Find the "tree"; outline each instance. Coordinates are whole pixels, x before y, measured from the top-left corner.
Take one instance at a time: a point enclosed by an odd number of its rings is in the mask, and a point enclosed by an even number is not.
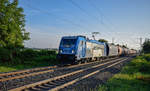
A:
[[[26,32],[24,26],[25,28],[25,18],[24,20],[25,15],[23,13],[23,9],[20,7],[18,7],[18,0],[15,0],[11,2],[8,0],[0,0],[0,45],[1,47],[10,48],[14,48],[23,47],[24,45],[24,40],[29,40],[29,32]]]
[[[150,53],[150,40],[146,40],[143,44],[143,52],[146,53]]]
[[[123,48],[127,48],[127,46],[123,45],[122,46]]]
[[[97,41],[102,42],[108,43],[108,41],[104,39],[100,39]]]
[[[116,45],[113,43],[111,43],[111,45]]]
[[[9,56],[8,60],[11,61],[13,58],[13,54],[16,53],[16,49],[24,47],[24,42],[25,40],[29,40],[29,32],[26,32],[25,27],[24,29],[25,25],[25,17],[24,19],[25,15],[23,13],[23,9],[20,7],[18,7],[18,0],[12,0],[14,1],[6,0],[0,0],[0,46],[1,48],[5,48],[5,50],[1,51],[0,51],[1,53],[0,54],[5,52],[7,49],[7,52]]]
[[[118,43],[117,46],[120,46]]]

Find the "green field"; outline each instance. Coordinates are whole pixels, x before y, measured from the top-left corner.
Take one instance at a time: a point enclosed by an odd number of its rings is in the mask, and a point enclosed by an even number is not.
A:
[[[115,75],[109,80],[108,80],[106,84],[102,85],[101,85],[95,90],[98,91],[150,91],[150,54],[144,54],[146,55],[139,56],[135,58],[121,70],[121,72]]]
[[[6,53],[5,55],[5,52],[3,52],[3,56],[1,53],[0,62],[0,72],[6,72],[19,70],[32,68],[39,67],[43,67],[53,65],[58,64],[58,61],[56,59],[56,55],[57,55],[55,51],[41,50],[36,51],[38,50],[26,49],[21,51],[20,51],[16,53],[15,54],[13,57],[14,58],[10,61],[9,62],[9,57],[7,56],[8,54]]]

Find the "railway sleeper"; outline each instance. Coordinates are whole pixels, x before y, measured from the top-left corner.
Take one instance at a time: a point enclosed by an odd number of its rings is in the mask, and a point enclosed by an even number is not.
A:
[[[32,91],[38,91],[39,90],[40,91],[41,89],[35,87],[31,87],[26,89],[25,90],[29,91],[27,90]]]
[[[35,87],[41,90],[48,90],[49,88],[49,87],[42,85]]]

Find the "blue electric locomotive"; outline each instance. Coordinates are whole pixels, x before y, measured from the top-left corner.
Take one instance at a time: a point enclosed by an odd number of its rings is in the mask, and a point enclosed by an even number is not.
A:
[[[108,45],[105,43],[99,42],[95,40],[89,40],[85,38],[87,37],[83,36],[64,36],[66,37],[62,37],[59,48],[58,56],[57,57],[59,61],[60,59],[61,63],[76,63],[82,61],[84,61],[88,59],[92,59],[90,60],[96,59],[102,57],[106,57],[108,55],[107,48]]]

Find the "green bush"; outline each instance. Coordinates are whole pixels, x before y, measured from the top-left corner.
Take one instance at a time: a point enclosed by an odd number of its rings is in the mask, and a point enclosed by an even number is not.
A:
[[[49,62],[47,61],[52,61],[56,60],[56,52],[54,51],[44,50],[40,50],[36,51],[38,50],[28,49],[16,49],[10,50],[6,48],[0,48],[0,61],[3,62],[10,62],[10,55],[12,55],[12,58],[11,63],[14,64],[18,64],[25,63],[27,61],[45,61]]]
[[[145,53],[150,53],[150,40],[146,40],[143,44],[143,50],[141,50]]]
[[[29,68],[40,67],[54,65],[59,63],[56,59],[56,55],[57,55],[55,51],[44,50],[40,50],[26,49],[22,49],[16,48],[16,49],[14,48],[10,49],[4,48],[0,48],[0,72],[6,72],[14,70],[26,69]]]
[[[41,51],[38,51],[38,55],[42,55],[40,56],[45,55],[56,55],[56,51],[43,50],[39,50]]]
[[[143,64],[142,63],[140,67],[139,68],[139,72],[144,73],[150,73],[150,63],[145,64],[147,63]]]
[[[10,51],[8,49],[0,47],[0,62],[6,62],[10,60]]]
[[[29,58],[33,57],[44,56],[56,55],[56,52],[55,51],[43,50],[35,51],[37,50],[28,49],[26,49],[22,51],[21,54],[23,57],[31,57]]]
[[[38,56],[38,52],[31,49],[26,49],[22,51],[21,52],[21,57],[28,57],[29,58]]]
[[[144,54],[146,55],[142,57],[148,61],[150,61],[150,54]]]
[[[116,74],[103,85],[96,90],[94,91],[149,91],[150,87],[149,85],[150,83],[150,59],[149,61],[150,57],[150,54],[145,54],[141,56],[139,56],[135,58],[128,64],[124,67],[123,68],[120,73]]]

